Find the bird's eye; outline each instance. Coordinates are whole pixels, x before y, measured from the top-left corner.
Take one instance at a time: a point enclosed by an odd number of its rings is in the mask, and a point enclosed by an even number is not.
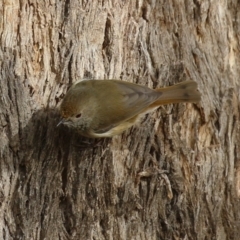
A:
[[[78,114],[74,117],[79,118],[81,117],[81,114]]]

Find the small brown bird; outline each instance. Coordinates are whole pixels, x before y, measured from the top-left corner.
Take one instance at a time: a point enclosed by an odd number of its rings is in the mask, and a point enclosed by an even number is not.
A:
[[[155,89],[151,89],[145,86],[118,80],[83,80],[73,85],[66,94],[60,107],[60,112],[63,120],[58,125],[63,124],[76,129],[81,135],[94,138],[107,137],[111,137],[121,133],[136,123],[141,116],[157,108],[161,105],[174,103],[187,102],[200,102],[200,95],[198,91],[196,82],[192,81],[185,81],[169,87]]]

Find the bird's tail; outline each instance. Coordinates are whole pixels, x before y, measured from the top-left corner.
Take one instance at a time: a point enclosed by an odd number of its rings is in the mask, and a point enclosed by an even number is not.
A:
[[[188,103],[191,102],[195,103],[200,101],[201,100],[201,96],[197,89],[197,83],[193,81],[189,80],[191,81],[186,81],[176,84],[175,85],[163,88],[156,89],[154,90],[160,93],[161,93],[159,99],[149,106],[151,108],[156,107],[160,105],[162,105],[174,103],[179,103],[184,102]]]

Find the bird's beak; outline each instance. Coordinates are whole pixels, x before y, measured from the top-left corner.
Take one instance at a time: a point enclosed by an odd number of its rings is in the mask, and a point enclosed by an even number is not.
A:
[[[65,119],[63,119],[57,124],[56,128],[57,127],[64,123],[65,121]]]

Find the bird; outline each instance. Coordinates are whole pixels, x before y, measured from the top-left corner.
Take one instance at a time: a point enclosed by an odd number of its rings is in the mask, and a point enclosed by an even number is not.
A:
[[[90,138],[95,138],[112,137],[121,133],[131,127],[140,120],[142,116],[154,110],[160,106],[163,105],[175,103],[196,103],[201,100],[201,96],[197,88],[197,83],[191,80],[181,82],[172,86],[162,88],[152,89],[142,85],[119,80],[99,80],[93,79],[91,80],[82,80],[72,85],[66,94],[60,106],[60,114],[62,118],[57,126],[62,124],[74,129],[81,135]]]

